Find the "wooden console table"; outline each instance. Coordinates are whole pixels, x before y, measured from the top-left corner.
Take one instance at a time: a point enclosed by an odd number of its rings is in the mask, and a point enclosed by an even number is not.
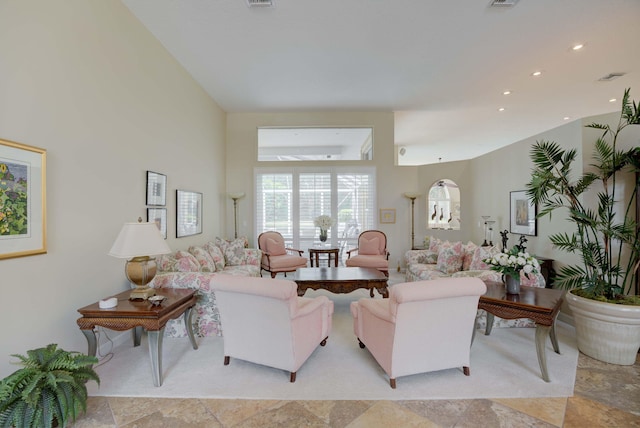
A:
[[[338,267],[339,248],[329,248],[311,247],[307,250],[309,251],[310,265],[312,267],[314,267],[314,259],[315,261],[315,267],[320,267],[320,261],[319,254],[327,254],[327,259],[329,268],[331,265],[331,260],[333,255],[334,263],[335,267]]]
[[[134,346],[139,346],[143,327],[148,333],[148,337],[152,371],[154,386],[162,386],[162,343],[165,326],[170,319],[176,319],[184,313],[184,321],[189,338],[194,349],[198,348],[193,334],[191,317],[193,308],[196,303],[196,289],[156,289],[157,294],[167,298],[158,306],[153,306],[148,300],[129,300],[130,291],[125,291],[114,296],[118,301],[117,307],[102,309],[97,302],[77,310],[83,316],[78,319],[77,323],[88,342],[88,355],[96,356],[97,344],[94,328],[99,326],[118,331],[134,329]]]

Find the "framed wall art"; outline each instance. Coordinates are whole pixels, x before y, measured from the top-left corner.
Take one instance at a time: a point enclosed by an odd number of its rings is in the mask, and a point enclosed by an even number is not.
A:
[[[202,193],[182,190],[176,190],[176,237],[178,238],[202,233]]]
[[[167,208],[147,208],[147,221],[155,223],[160,231],[164,239],[167,239]]]
[[[512,191],[510,194],[510,232],[514,234],[537,236],[537,220],[536,216],[537,212],[537,208],[526,194],[526,191]]]
[[[26,256],[46,253],[46,150],[22,144],[0,139],[0,202],[0,235],[0,259]]]
[[[166,206],[166,187],[167,179],[165,175],[151,171],[147,171],[146,201],[146,205],[153,206]]]
[[[383,224],[391,224],[396,222],[396,209],[390,208],[383,208],[378,211],[380,211],[379,216],[379,222]]]

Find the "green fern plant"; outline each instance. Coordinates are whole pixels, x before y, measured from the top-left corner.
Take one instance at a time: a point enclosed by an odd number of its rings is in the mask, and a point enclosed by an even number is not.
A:
[[[50,428],[54,420],[62,427],[75,420],[81,411],[86,412],[87,393],[86,382],[92,379],[99,384],[99,378],[92,366],[98,362],[97,358],[76,352],[69,352],[58,348],[56,344],[51,344],[46,347],[27,351],[27,356],[15,354],[11,355],[20,360],[19,364],[24,367],[0,381],[0,427],[41,427]]]
[[[626,88],[622,102],[622,109],[617,126],[613,128],[608,125],[593,123],[586,127],[604,131],[601,137],[597,139],[590,171],[584,173],[576,180],[572,180],[572,166],[576,159],[581,161],[575,149],[564,150],[556,142],[538,141],[531,148],[530,157],[534,165],[530,182],[526,186],[528,197],[541,207],[537,217],[551,216],[552,212],[560,208],[568,209],[568,220],[576,225],[575,231],[550,235],[551,243],[559,249],[581,255],[582,264],[562,267],[555,281],[560,288],[581,289],[580,295],[597,300],[620,301],[621,297],[631,292],[634,277],[640,263],[640,244],[637,223],[629,217],[637,201],[637,182],[629,201],[622,201],[626,206],[624,212],[615,211],[622,198],[616,184],[619,174],[636,173],[636,181],[640,170],[640,147],[634,147],[625,151],[617,150],[618,135],[629,125],[640,124],[640,111],[637,104],[629,99],[630,90]],[[582,195],[597,183],[601,185],[597,195],[597,206],[586,206]]]

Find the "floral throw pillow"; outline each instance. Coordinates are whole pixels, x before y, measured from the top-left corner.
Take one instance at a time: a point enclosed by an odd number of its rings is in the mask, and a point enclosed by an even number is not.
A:
[[[201,272],[216,272],[216,266],[214,261],[209,252],[202,247],[196,246],[191,246],[188,251],[195,257],[199,264]]]
[[[464,246],[464,255],[462,267],[462,270],[469,270],[477,245],[470,241]]]
[[[225,266],[225,260],[224,255],[221,249],[216,245],[212,242],[208,242],[205,246],[205,248],[208,252],[212,258],[215,264],[216,271],[222,271]]]
[[[175,256],[177,260],[177,272],[198,272],[200,269],[199,264],[196,258],[191,254],[188,251],[180,250],[176,252]]]
[[[469,270],[490,270],[490,266],[483,262],[484,259],[492,257],[501,251],[497,247],[485,246],[477,246],[474,252],[469,268]]]
[[[449,245],[441,245],[438,253],[437,266],[436,268],[443,273],[450,274],[460,271],[462,266],[464,254],[463,246],[461,242],[457,242]]]
[[[215,242],[218,247],[220,247],[224,255],[225,261],[225,265],[230,266],[236,266],[246,264],[246,257],[244,249],[245,247],[246,238],[239,238],[232,241],[227,241],[220,238],[216,237]]]
[[[160,255],[156,257],[156,264],[158,271],[165,272],[178,272],[178,261],[174,255],[170,254],[163,254],[165,255]]]

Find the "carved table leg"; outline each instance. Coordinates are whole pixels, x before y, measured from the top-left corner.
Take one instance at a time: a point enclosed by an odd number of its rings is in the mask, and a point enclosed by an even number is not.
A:
[[[184,318],[185,325],[189,339],[190,339],[193,349],[195,350],[199,349],[195,339],[193,331],[193,324],[192,319],[193,309],[194,307],[192,306],[185,311]]]
[[[536,327],[535,338],[537,355],[539,364],[541,371],[543,380],[546,382],[550,382],[550,380],[547,369],[546,356],[545,345],[546,339],[549,335],[551,328],[550,326],[545,326],[537,324]]]
[[[554,351],[558,354],[560,354],[559,346],[556,335],[555,328],[555,319],[554,322],[551,327],[550,332],[550,336]]]
[[[87,355],[90,356],[96,356],[97,346],[97,342],[94,330],[92,329],[88,329],[84,330],[81,330],[82,332],[85,336],[87,340],[88,344],[88,351]]]
[[[164,332],[164,326],[160,330],[154,331],[148,331],[149,348],[154,386],[158,387],[162,385],[162,344]]]

